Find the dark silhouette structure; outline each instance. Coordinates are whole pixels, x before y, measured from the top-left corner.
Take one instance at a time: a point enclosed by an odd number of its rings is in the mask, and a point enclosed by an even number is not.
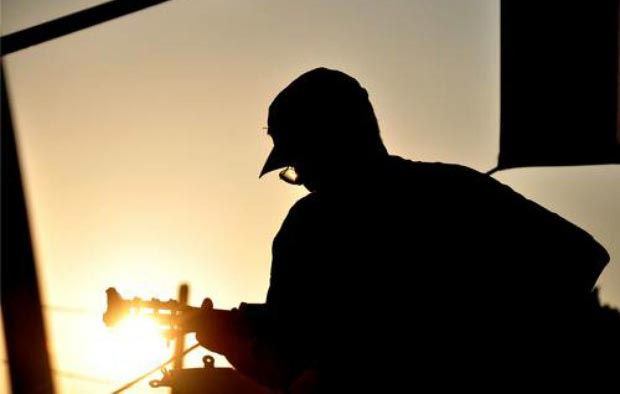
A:
[[[367,93],[354,78],[338,71],[321,68],[304,73],[277,96],[269,108],[268,131],[275,145],[260,175],[285,167],[280,176],[291,183],[302,184],[312,192],[294,204],[274,240],[270,288],[264,305],[243,305],[224,319],[205,319],[197,337],[204,346],[226,355],[236,368],[266,386],[303,392],[395,392],[412,385],[437,388],[492,388],[498,382],[528,385],[542,381],[550,382],[573,371],[582,373],[606,352],[620,349],[618,335],[610,327],[620,327],[620,319],[610,310],[601,309],[592,287],[609,259],[607,251],[586,232],[488,176],[459,165],[417,162],[389,155],[380,138],[378,125]],[[560,372],[557,376],[549,370],[550,364]]]
[[[122,0],[114,0],[38,25],[0,37],[0,52],[2,59],[0,66],[2,97],[2,109],[0,115],[2,119],[1,139],[2,205],[1,297],[2,315],[4,326],[4,339],[6,346],[12,393],[39,393],[51,394],[55,392],[50,365],[45,328],[38,285],[38,279],[28,221],[28,215],[25,202],[8,92],[6,86],[3,61],[5,56],[26,48],[49,41],[169,0],[135,0],[130,2]]]
[[[620,0],[592,0],[550,1],[501,0],[501,129],[499,169],[529,166],[550,166],[583,165],[620,163]]]
[[[59,18],[13,33],[1,37],[0,42],[0,50],[3,56],[36,45],[76,32],[86,29],[98,24],[103,23],[168,1],[170,0],[136,0],[129,2],[122,0],[111,0]]]
[[[2,64],[0,60],[0,82],[2,91],[1,170],[1,182],[2,194],[1,209],[2,213],[1,234],[0,294],[6,352],[8,358],[12,392],[17,393],[29,393],[54,394],[54,388],[50,367],[44,322],[41,310],[41,299],[38,286],[38,280],[32,244],[16,143],[7,88]]]

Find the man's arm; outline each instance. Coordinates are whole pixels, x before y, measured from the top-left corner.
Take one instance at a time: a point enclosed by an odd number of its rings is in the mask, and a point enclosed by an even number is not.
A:
[[[242,373],[260,383],[269,387],[281,389],[288,388],[291,384],[304,370],[313,366],[308,360],[316,350],[314,345],[320,336],[315,327],[323,318],[321,310],[308,284],[309,275],[317,269],[312,265],[318,261],[313,257],[314,249],[307,246],[316,244],[312,239],[317,235],[315,210],[316,199],[311,195],[304,198],[292,207],[273,243],[273,255],[270,286],[266,304],[243,304],[237,309],[233,310],[225,320],[221,322],[205,320],[203,328],[197,332],[197,338],[202,345],[226,356],[230,363]]]
[[[291,379],[289,369],[290,364],[286,361],[284,356],[270,331],[268,314],[264,304],[246,304],[242,303],[240,307],[216,316],[204,314],[196,330],[196,336],[199,343],[206,348],[217,353],[224,355],[231,364],[240,372],[260,384],[275,389],[285,389],[290,383]]]

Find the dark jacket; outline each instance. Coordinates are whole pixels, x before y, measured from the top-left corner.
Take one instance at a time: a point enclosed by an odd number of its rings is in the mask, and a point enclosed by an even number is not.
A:
[[[490,177],[463,166],[435,163],[412,162],[391,155],[353,184],[335,191],[310,193],[292,207],[274,241],[271,280],[266,303],[270,341],[285,358],[291,380],[302,370],[310,368],[320,371],[326,391],[341,392],[374,387],[386,393],[388,386],[396,388],[410,380],[420,381],[450,370],[468,379],[481,379],[489,373],[501,373],[519,357],[535,353],[540,360],[558,349],[554,340],[566,325],[569,313],[587,297],[609,258],[605,249],[583,230]]]

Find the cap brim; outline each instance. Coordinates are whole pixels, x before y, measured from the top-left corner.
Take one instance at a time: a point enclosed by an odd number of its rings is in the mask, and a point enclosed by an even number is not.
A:
[[[277,169],[285,167],[288,165],[282,153],[275,145],[267,159],[260,173],[259,178],[268,173]]]

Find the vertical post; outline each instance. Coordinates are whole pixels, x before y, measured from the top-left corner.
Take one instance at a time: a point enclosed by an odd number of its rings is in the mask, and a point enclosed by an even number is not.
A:
[[[182,331],[178,331],[176,335],[175,342],[174,356],[177,357],[174,362],[173,367],[175,369],[183,369],[183,359],[184,358],[180,357],[184,350],[184,345],[185,343],[184,338],[184,334]],[[184,283],[179,286],[178,300],[179,304],[185,306],[187,305],[188,301],[189,288],[187,284]]]
[[[606,0],[592,1],[584,0],[562,1],[501,0],[501,130],[499,168],[531,166],[620,164],[620,0]]]
[[[24,194],[6,83],[1,59],[0,61],[1,87],[2,91],[1,134],[1,244],[0,248],[1,260],[0,276],[1,280],[1,302],[4,332],[12,391],[14,394],[25,393],[54,394],[54,389],[50,366],[36,268],[32,246],[27,212]]]
[[[616,121],[616,145],[620,147],[620,0],[616,0],[615,4],[616,4],[615,32],[616,42],[615,72],[616,78],[616,99],[615,103]]]

